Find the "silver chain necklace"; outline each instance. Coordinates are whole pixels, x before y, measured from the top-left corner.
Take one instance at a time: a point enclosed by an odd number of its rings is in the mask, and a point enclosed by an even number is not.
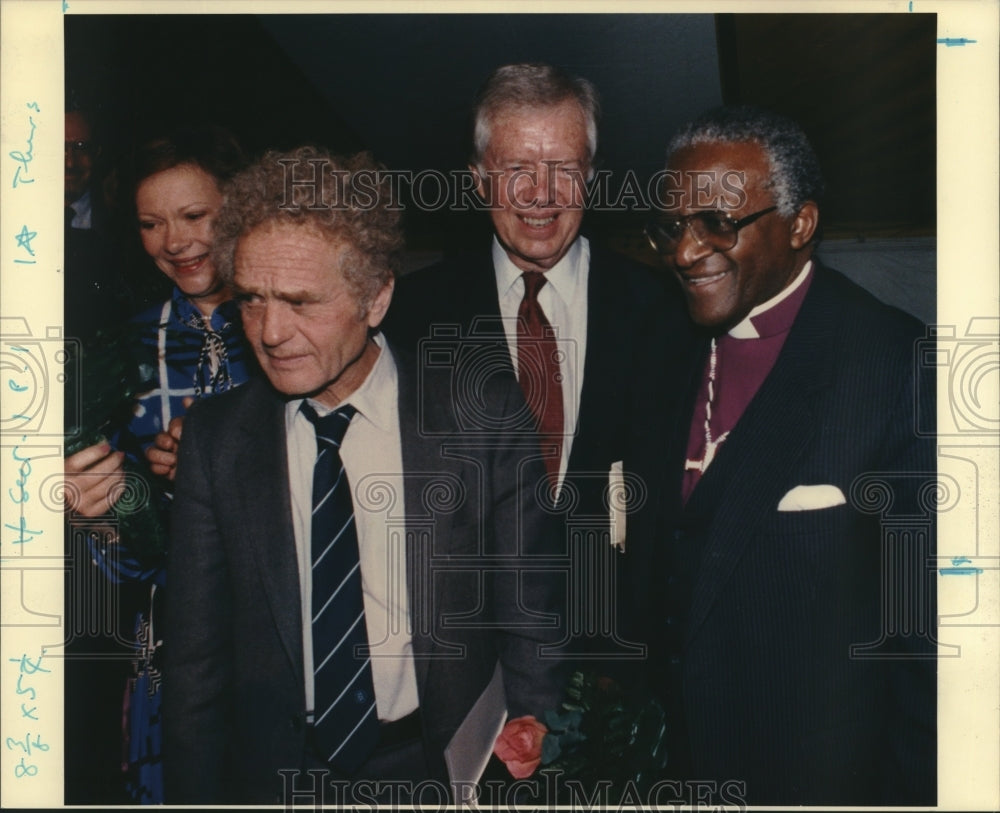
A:
[[[729,431],[724,432],[716,439],[712,440],[711,422],[717,367],[717,347],[716,340],[713,336],[711,343],[711,347],[709,367],[708,390],[705,406],[705,419],[704,423],[705,439],[705,450],[701,460],[685,459],[685,470],[695,470],[704,473],[712,462],[719,447],[728,437]]]

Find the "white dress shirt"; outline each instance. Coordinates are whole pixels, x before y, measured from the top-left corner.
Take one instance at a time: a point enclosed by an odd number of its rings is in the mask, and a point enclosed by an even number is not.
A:
[[[565,475],[578,419],[586,353],[587,323],[588,314],[587,299],[590,253],[588,240],[581,236],[574,241],[564,257],[545,273],[546,283],[540,290],[538,296],[539,305],[556,333],[558,345],[563,352],[560,370],[562,374],[564,433],[559,473],[560,485]],[[524,295],[523,272],[512,261],[494,236],[492,253],[500,306],[508,347],[514,368],[517,373],[517,314]]]
[[[377,335],[380,354],[363,384],[343,403],[353,405],[357,411],[350,424],[340,450],[353,497],[360,558],[365,615],[378,716],[383,722],[401,719],[419,706],[413,654],[406,573],[405,526],[402,456],[398,412],[398,380],[395,362],[382,337]],[[311,589],[311,528],[313,471],[316,455],[315,431],[311,422],[300,412],[301,398],[287,403],[285,415],[292,512],[302,600],[302,622],[306,705],[311,719],[314,700]],[[332,410],[310,399],[310,403],[321,417]]]

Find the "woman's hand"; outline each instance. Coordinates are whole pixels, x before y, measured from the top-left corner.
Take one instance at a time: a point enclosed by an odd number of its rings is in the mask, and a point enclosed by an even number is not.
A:
[[[176,417],[171,420],[166,431],[159,432],[154,438],[153,445],[148,448],[145,453],[152,472],[173,481],[176,473],[177,455],[182,429],[183,417]]]
[[[146,450],[145,454],[153,473],[173,481],[176,473],[177,453],[182,434],[183,416],[172,418],[166,430],[158,433],[155,437],[152,445]],[[189,408],[195,399],[189,397],[184,399],[183,404],[185,410]]]
[[[65,481],[64,500],[67,508],[85,517],[96,517],[109,513],[121,493],[124,481],[124,453],[114,450],[107,442],[96,444],[80,451],[65,459],[64,464]]]

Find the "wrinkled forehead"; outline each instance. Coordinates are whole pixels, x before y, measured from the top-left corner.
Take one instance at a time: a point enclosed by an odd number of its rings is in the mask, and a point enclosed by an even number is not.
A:
[[[551,137],[563,142],[578,140],[585,157],[589,157],[589,122],[583,109],[575,99],[569,98],[553,104],[539,105],[507,103],[487,112],[484,117],[487,139],[484,145],[484,152],[497,147],[502,143],[506,146],[513,146],[512,142],[531,137],[543,131]]]
[[[667,208],[682,206],[693,209],[717,209],[730,210],[742,208],[750,198],[759,199],[767,194],[771,186],[770,164],[763,148],[754,142],[705,141],[687,145],[678,149],[670,156],[662,173],[662,188],[670,203]]]
[[[350,246],[345,240],[307,220],[298,222],[282,219],[270,219],[246,229],[235,240],[234,265],[237,276],[252,270],[265,269],[276,277],[292,277],[304,273],[317,280],[341,275],[341,266]]]
[[[766,151],[763,146],[754,141],[703,140],[682,146],[669,155],[666,165],[667,169],[694,171],[695,170],[715,170],[741,172],[767,180],[771,173],[771,165]]]

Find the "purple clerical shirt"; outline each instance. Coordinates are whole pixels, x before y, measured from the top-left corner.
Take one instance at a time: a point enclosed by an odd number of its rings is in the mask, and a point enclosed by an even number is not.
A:
[[[753,309],[746,318],[726,334],[716,339],[716,367],[713,398],[711,408],[710,434],[714,443],[732,430],[772,369],[805,297],[813,277],[811,261],[802,270],[791,285],[769,301]],[[682,499],[686,503],[708,465],[698,466],[705,458],[706,448],[705,418],[709,395],[710,357],[706,362],[691,421],[682,487]]]

